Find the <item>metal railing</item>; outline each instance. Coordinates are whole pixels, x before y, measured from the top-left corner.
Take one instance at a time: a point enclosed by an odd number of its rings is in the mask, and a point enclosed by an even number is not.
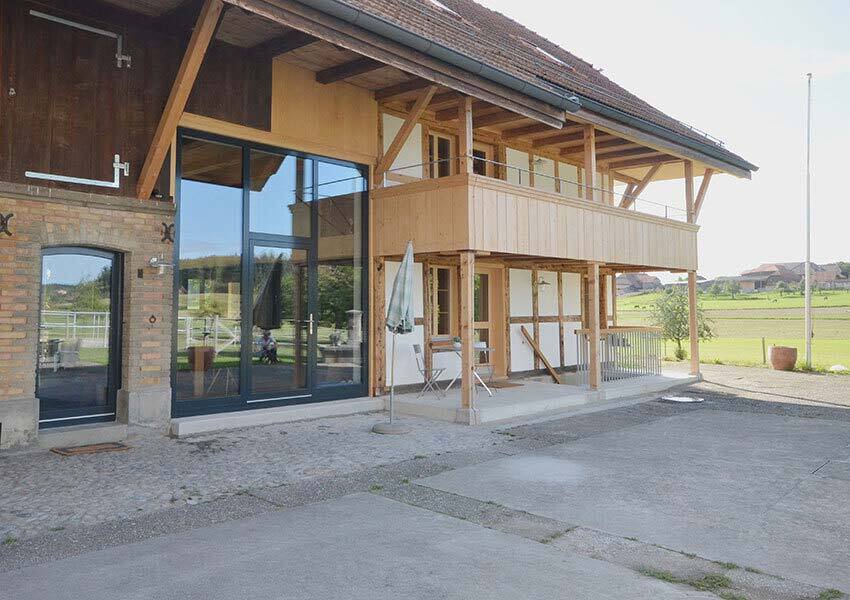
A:
[[[598,351],[600,378],[603,383],[627,379],[661,374],[661,366],[663,354],[663,345],[660,329],[649,327],[614,327],[601,330]],[[590,329],[577,329],[576,333],[577,353],[577,378],[579,385],[590,385]]]
[[[496,161],[473,156],[465,156],[474,165],[483,165],[483,171],[494,171],[495,178],[514,184],[538,189],[545,186],[539,185],[538,180],[542,179],[551,182],[548,191],[570,197],[585,199],[583,195],[587,189],[591,189],[595,200],[609,205],[618,206],[626,204],[624,209],[674,220],[687,221],[687,211],[682,208],[660,203],[597,186],[590,186],[579,181],[547,174],[536,170],[527,169]],[[447,163],[457,167],[464,156],[455,157],[408,165],[387,170],[383,174],[383,187],[401,185],[425,179],[438,178],[431,173],[439,171],[438,166]]]

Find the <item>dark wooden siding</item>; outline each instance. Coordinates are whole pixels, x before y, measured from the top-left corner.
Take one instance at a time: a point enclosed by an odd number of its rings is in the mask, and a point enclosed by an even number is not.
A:
[[[0,91],[0,178],[7,181],[67,187],[81,191],[133,195],[136,181],[189,36],[163,35],[142,18],[111,10],[101,13],[93,2],[68,3],[63,0],[41,3],[0,0],[1,37],[0,48],[0,72],[3,76]],[[271,80],[271,61],[259,62],[242,49],[215,41],[207,56],[186,109],[191,112],[265,130],[270,128]],[[23,173],[28,170],[96,179],[112,180],[112,157],[116,153],[130,163],[131,175],[122,179],[121,190],[44,182],[26,178]],[[126,54],[132,55],[132,69],[115,67],[115,40],[37,18],[28,14],[31,8],[123,34]],[[163,177],[158,188],[167,193],[167,180]],[[92,15],[108,14],[111,20],[105,22]],[[134,25],[140,20],[146,27]]]

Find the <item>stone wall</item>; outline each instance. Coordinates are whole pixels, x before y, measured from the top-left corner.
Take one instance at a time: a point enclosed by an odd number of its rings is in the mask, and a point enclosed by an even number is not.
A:
[[[172,224],[174,209],[170,204],[3,183],[0,187],[0,213],[14,215],[9,221],[10,235],[0,232],[0,425],[0,449],[32,443],[37,437],[38,404],[35,386],[42,248],[53,246],[83,246],[121,252],[124,263],[122,369],[117,411],[119,421],[136,424],[163,426],[170,417],[170,372],[172,316],[172,271],[168,269],[162,274],[148,266],[149,257],[162,255],[171,263],[173,244],[163,241],[163,222]]]

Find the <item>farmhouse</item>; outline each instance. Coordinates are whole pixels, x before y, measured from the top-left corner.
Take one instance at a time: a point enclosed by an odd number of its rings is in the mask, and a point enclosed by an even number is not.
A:
[[[396,384],[422,384],[412,347],[420,346],[424,367],[458,373],[456,419],[474,424],[488,398],[476,384],[483,365],[493,381],[551,368],[581,374],[576,382],[592,390],[656,367],[657,331],[616,326],[616,274],[663,270],[687,275],[693,316],[696,301],[697,223],[713,175],[747,178],[757,168],[708,135],[669,117],[619,86],[590,64],[509,19],[468,0],[0,0],[3,141],[0,157],[0,447],[28,444],[60,431],[70,443],[79,430],[103,440],[128,425],[167,426],[203,415],[248,412],[257,424],[285,406],[331,406],[335,411],[374,409],[388,383],[389,341],[384,322],[389,288],[408,240],[414,244],[417,276],[415,334],[399,338]],[[679,180],[683,192],[678,206],[656,205],[647,192],[661,180]],[[693,343],[691,371],[698,375],[698,347]]]

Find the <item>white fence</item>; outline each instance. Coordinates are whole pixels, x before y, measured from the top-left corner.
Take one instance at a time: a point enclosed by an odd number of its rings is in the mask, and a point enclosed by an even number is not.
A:
[[[42,338],[48,339],[55,338],[66,340],[80,339],[84,347],[105,348],[109,346],[110,312],[70,311],[61,311],[43,310],[41,314],[40,328],[42,332]]]
[[[241,321],[237,319],[228,319],[217,316],[209,317],[201,317],[183,316],[178,318],[178,344],[182,344],[181,349],[200,343],[215,348],[216,354],[233,345],[239,344],[241,337]]]

